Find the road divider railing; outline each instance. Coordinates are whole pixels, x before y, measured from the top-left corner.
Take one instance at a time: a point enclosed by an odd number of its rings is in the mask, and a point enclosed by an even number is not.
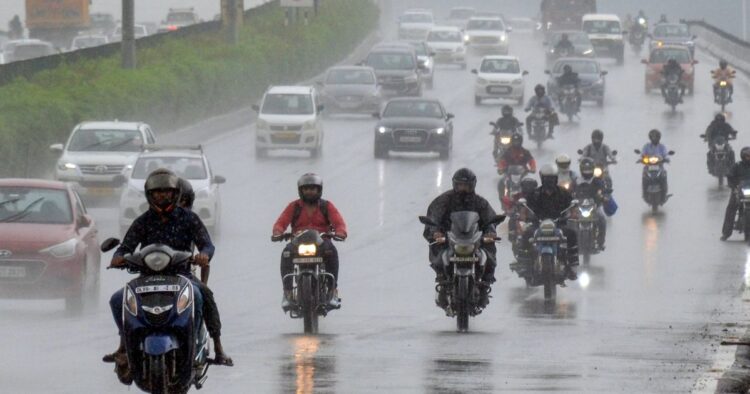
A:
[[[750,43],[739,38],[704,21],[691,20],[686,22],[690,28],[691,33],[697,36],[695,43],[700,48],[706,51],[715,57],[726,60],[733,67],[747,74],[750,74]]]

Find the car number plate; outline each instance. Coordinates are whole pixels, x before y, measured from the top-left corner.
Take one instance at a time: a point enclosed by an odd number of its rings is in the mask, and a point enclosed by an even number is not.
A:
[[[323,258],[321,257],[302,257],[298,258],[295,258],[291,261],[295,264],[314,264],[323,263]]]
[[[9,267],[0,267],[0,278],[26,278],[26,267],[20,266],[11,266]]]
[[[510,92],[511,91],[511,87],[499,86],[492,86],[488,88],[489,93],[498,94],[506,94]]]
[[[297,136],[297,134],[295,133],[279,133],[275,134],[276,137],[283,140],[294,140]]]
[[[99,196],[101,197],[110,196],[114,194],[114,190],[111,188],[97,187],[94,187],[90,188],[86,188],[87,194],[94,196]]]
[[[421,137],[409,136],[401,136],[403,137],[399,137],[399,141],[405,143],[420,143],[422,142],[422,138]]]
[[[179,285],[155,285],[151,286],[142,286],[136,287],[135,292],[138,294],[146,293],[161,292],[177,292],[181,289]]]

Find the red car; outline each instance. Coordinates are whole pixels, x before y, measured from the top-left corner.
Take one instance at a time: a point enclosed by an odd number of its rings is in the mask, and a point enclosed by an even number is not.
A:
[[[78,195],[65,183],[55,181],[20,179],[0,179],[0,298],[54,299],[65,298],[67,310],[75,312],[83,308],[85,300],[98,300],[100,257],[95,221],[87,213]]]
[[[691,95],[694,90],[695,65],[699,62],[693,59],[688,47],[677,45],[663,45],[654,47],[651,51],[649,59],[643,59],[641,62],[647,65],[645,79],[645,92],[648,93],[653,89],[658,89],[662,84],[662,77],[661,72],[665,64],[670,58],[674,58],[680,65],[684,71],[683,78],[683,82]]]

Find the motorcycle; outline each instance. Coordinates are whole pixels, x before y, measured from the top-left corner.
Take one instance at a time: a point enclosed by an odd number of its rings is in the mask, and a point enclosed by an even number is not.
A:
[[[721,112],[725,112],[725,108],[730,102],[729,82],[726,80],[720,80],[718,83],[718,87],[716,93],[715,99],[715,103],[721,105]]]
[[[735,230],[743,233],[745,241],[750,245],[750,180],[745,180],[740,182],[740,183],[735,191],[737,194],[737,200],[740,204],[734,226]]]
[[[645,42],[646,36],[646,31],[648,30],[646,20],[640,17],[635,23],[641,28],[635,28],[635,25],[631,30],[629,36],[629,42],[633,50],[636,54],[640,53]]]
[[[592,157],[591,159],[595,161],[596,166],[594,170],[594,177],[600,178],[604,180],[608,193],[611,193],[613,190],[613,181],[610,174],[609,170],[609,166],[612,165],[617,164],[617,159],[609,159],[605,162],[601,162],[600,160],[596,160]],[[585,157],[583,149],[579,149],[577,152],[580,156],[579,161]],[[618,152],[616,149],[611,152],[612,157],[617,156]]]
[[[717,136],[710,144],[708,155],[708,170],[710,175],[717,177],[719,186],[723,186],[724,181],[735,161],[735,154],[728,140],[723,136]],[[704,133],[701,137],[705,140],[706,137]]]
[[[501,201],[505,198],[510,198],[521,191],[521,182],[528,173],[528,171],[526,167],[518,165],[511,165],[503,172],[497,171],[503,176],[498,183],[498,189],[499,197]]]
[[[447,233],[448,246],[438,257],[442,263],[446,280],[436,285],[436,291],[440,294],[444,294],[446,302],[441,306],[449,317],[456,317],[458,332],[468,332],[469,324],[469,317],[479,315],[485,306],[480,304],[480,289],[484,288],[489,293],[491,284],[481,281],[489,258],[482,248],[483,234],[479,226],[480,216],[474,211],[461,211],[452,213],[450,217],[451,228]],[[422,224],[439,227],[437,221],[425,216],[420,216],[419,219]],[[505,216],[496,216],[489,224],[498,224],[505,220]],[[500,237],[494,240],[499,241]]]
[[[578,115],[579,111],[577,99],[577,91],[575,85],[565,85],[560,88],[560,94],[559,99],[560,111],[566,115],[567,115],[569,122],[572,122],[574,117]]]
[[[643,178],[642,182],[643,186],[643,197],[645,202],[651,206],[653,212],[658,211],[658,208],[666,203],[670,195],[667,194],[667,175],[663,165],[668,162],[667,158],[656,156],[651,156],[643,155],[641,151],[637,149],[633,151],[642,158],[635,163],[644,165]],[[671,156],[676,153],[670,150],[667,155]]]
[[[493,127],[493,131],[489,134],[494,135],[493,157],[496,163],[501,159],[505,152],[510,148],[512,140],[513,135],[522,132],[516,128],[516,130],[504,129],[500,128],[497,123],[493,122],[488,123]]]
[[[664,82],[665,86],[665,102],[672,108],[672,112],[675,112],[677,105],[681,103],[682,100],[680,83],[679,79],[680,77],[676,74],[672,73],[666,77]]]
[[[530,136],[532,140],[536,142],[538,148],[541,148],[542,143],[548,139],[549,120],[550,121],[545,109],[540,107],[538,107],[533,109],[531,120],[531,129],[530,127],[531,134]]]
[[[580,203],[572,212],[569,222],[570,227],[577,233],[579,250],[580,255],[583,257],[585,263],[588,262],[592,254],[598,254],[601,250],[598,240],[598,221],[599,207],[593,196],[586,196],[582,199],[579,198]]]
[[[141,275],[126,284],[123,290],[123,334],[127,356],[133,380],[140,389],[153,394],[187,392],[192,384],[200,390],[207,378],[207,371],[210,363],[207,330],[202,319],[197,321],[194,300],[195,289],[191,281],[179,273],[189,270],[192,257],[190,252],[176,251],[165,245],[154,244],[143,248],[137,253],[124,255],[125,265],[121,267],[107,267],[124,269]],[[108,252],[121,242],[113,237],[102,242],[101,251]]]
[[[578,205],[578,200],[573,200],[571,206],[565,209],[559,219],[545,219],[541,221],[530,240],[531,250],[520,251],[518,263],[511,268],[526,280],[527,285],[532,287],[543,286],[545,300],[553,300],[556,296],[556,285],[564,284],[566,279],[567,241],[562,230],[558,225],[560,219],[565,218],[565,214]],[[518,203],[528,210],[533,217],[537,215],[529,208],[525,199],[520,199]],[[520,270],[519,267],[528,267],[531,269]]]
[[[331,310],[340,308],[340,306],[334,308],[330,306],[330,302],[334,296],[333,287],[335,280],[334,275],[325,271],[325,259],[320,249],[324,238],[329,238],[339,242],[344,240],[333,233],[321,233],[316,230],[308,229],[295,234],[286,233],[274,241],[291,240],[292,248],[291,256],[294,269],[293,273],[285,275],[283,281],[293,280],[293,287],[289,312],[291,318],[302,318],[304,334],[317,334],[319,316],[325,317]]]

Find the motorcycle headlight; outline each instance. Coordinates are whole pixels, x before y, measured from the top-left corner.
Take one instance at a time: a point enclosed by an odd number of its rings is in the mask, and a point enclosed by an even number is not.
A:
[[[135,295],[132,291],[129,286],[126,286],[125,290],[124,305],[125,309],[133,316],[137,316],[137,301]]]
[[[301,256],[315,256],[317,253],[317,246],[314,244],[300,244],[298,247],[298,255]]]
[[[594,170],[594,176],[597,177],[597,178],[602,176],[603,174],[603,169],[599,167],[596,167]]]
[[[645,25],[646,22],[644,18],[639,18],[638,20],[638,24],[643,25]]]
[[[143,259],[146,265],[152,270],[157,272],[161,271],[166,268],[169,264],[171,260],[170,256],[163,252],[157,251],[147,254]]]
[[[65,170],[73,170],[79,167],[76,164],[68,162],[64,162],[66,163],[59,163],[58,166],[59,169],[64,171]]]
[[[593,209],[589,209],[591,208],[587,209],[581,209],[581,216],[584,218],[588,218],[592,215],[593,211]]]
[[[560,186],[565,189],[568,190],[570,190],[570,182],[563,182]]]
[[[439,135],[442,135],[445,131],[445,129],[441,127],[439,128],[437,128],[433,130],[433,132]]]
[[[648,163],[651,164],[658,164],[660,160],[658,157],[652,156],[653,157],[648,157]]]
[[[719,84],[721,87],[725,87],[727,86],[727,82],[722,80],[722,82],[721,80]]]
[[[507,145],[511,143],[511,137],[501,137],[500,141],[502,145]]]
[[[742,188],[741,191],[744,197],[750,197],[750,188]]]
[[[455,245],[454,246],[454,250],[456,254],[461,255],[468,255],[473,254],[475,248],[475,244],[457,244]]]
[[[177,302],[177,310],[178,314],[182,313],[189,308],[192,304],[192,290],[190,285],[186,285],[181,292]]]
[[[78,242],[76,238],[71,238],[71,239],[44,249],[40,250],[40,253],[47,253],[51,255],[56,258],[66,258],[70,257],[74,255],[76,251],[76,247]]]
[[[661,47],[665,44],[661,41],[659,41],[655,44],[659,47]]]

